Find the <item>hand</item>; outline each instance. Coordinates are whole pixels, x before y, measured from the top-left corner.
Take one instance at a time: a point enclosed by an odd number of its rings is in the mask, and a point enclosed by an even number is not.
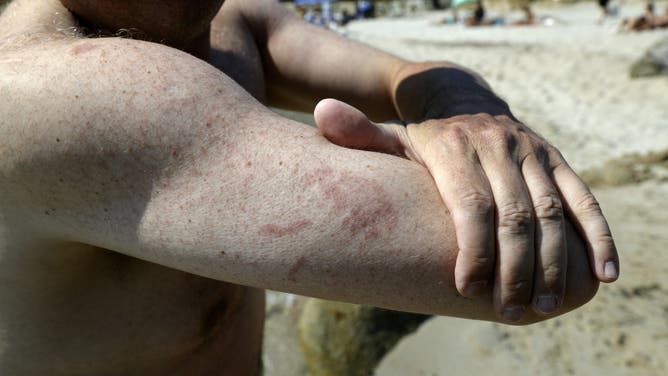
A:
[[[565,211],[586,242],[594,275],[602,282],[611,282],[617,279],[619,271],[617,252],[609,229],[596,200],[582,180],[576,175],[556,149],[525,126],[508,116],[487,114],[463,115],[404,126],[373,123],[360,111],[342,102],[326,98],[318,104],[314,112],[316,122],[324,136],[337,145],[353,148],[394,154],[408,158],[424,165],[432,174],[443,200],[453,217],[459,250],[455,270],[455,285],[462,296],[473,297],[489,288],[490,278],[494,274],[493,296],[496,311],[503,319],[511,322],[520,320],[530,303],[538,314],[549,315],[555,313],[562,303],[565,289],[566,262]]]

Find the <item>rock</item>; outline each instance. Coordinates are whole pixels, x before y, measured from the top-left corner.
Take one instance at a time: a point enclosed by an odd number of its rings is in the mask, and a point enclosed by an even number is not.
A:
[[[431,316],[426,315],[398,312],[377,308],[310,298],[305,304],[299,324],[300,341],[311,376],[362,376],[371,375],[383,356],[392,349],[401,338],[414,331]]]
[[[263,342],[263,356],[264,376],[309,376],[305,360],[301,350],[297,324],[306,299],[300,296],[272,291],[267,291],[266,300],[265,330]]]
[[[630,76],[634,78],[655,76],[660,75],[668,75],[668,37],[652,45],[643,57],[633,65],[630,70]]]
[[[649,180],[668,181],[668,150],[664,150],[640,154],[628,154],[616,159],[609,160],[603,166],[596,168],[580,172],[580,175],[587,185],[594,187],[607,186],[619,186],[640,183]]]

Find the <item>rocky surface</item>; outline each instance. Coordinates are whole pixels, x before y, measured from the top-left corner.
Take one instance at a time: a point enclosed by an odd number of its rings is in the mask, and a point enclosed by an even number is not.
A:
[[[383,356],[396,345],[400,339],[416,330],[420,324],[427,320],[430,316],[392,311],[378,308],[316,299],[308,299],[303,310],[299,323],[299,331],[302,347],[309,370],[313,376],[362,376],[371,375]]]
[[[630,71],[630,76],[634,78],[662,75],[668,76],[668,38],[665,38],[650,47],[642,58],[632,65]]]

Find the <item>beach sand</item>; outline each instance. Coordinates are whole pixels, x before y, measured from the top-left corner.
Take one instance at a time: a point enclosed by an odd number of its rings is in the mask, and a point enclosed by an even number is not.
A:
[[[450,60],[478,70],[510,105],[516,116],[559,148],[571,165],[589,181],[609,221],[621,255],[621,278],[616,284],[602,286],[594,300],[582,308],[553,320],[526,327],[519,327],[443,317],[434,318],[422,326],[415,334],[405,338],[381,363],[376,374],[381,376],[410,375],[599,375],[668,375],[668,77],[630,80],[628,69],[655,42],[668,36],[668,30],[632,34],[614,33],[620,17],[595,25],[600,12],[595,2],[564,6],[546,5],[533,7],[537,16],[551,16],[556,21],[554,26],[522,27],[485,27],[470,29],[456,25],[437,25],[449,12],[431,12],[404,18],[353,22],[345,29],[348,36],[411,60]],[[305,375],[294,326],[302,299],[271,292],[268,309],[265,361],[267,375]],[[644,3],[627,3],[620,10],[623,17],[640,15]],[[520,13],[507,13],[506,18],[520,19]],[[663,12],[668,3],[657,2],[658,11]]]

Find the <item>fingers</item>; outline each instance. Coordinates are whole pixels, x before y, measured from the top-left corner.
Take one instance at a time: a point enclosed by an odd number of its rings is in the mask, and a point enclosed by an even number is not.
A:
[[[446,206],[452,214],[459,250],[455,266],[455,282],[457,290],[465,297],[474,297],[486,289],[494,269],[495,262],[493,200],[487,179],[481,167],[474,150],[463,131],[456,129],[446,132],[434,142],[428,155],[430,159],[427,164],[433,177]]]
[[[504,320],[511,322],[519,321],[523,316],[531,299],[534,280],[534,216],[531,202],[522,176],[518,167],[519,162],[512,151],[513,146],[504,140],[495,140],[499,145],[481,157],[481,163],[488,177],[496,206],[496,217],[497,259],[493,293],[495,309]]]
[[[363,150],[376,151],[391,154],[402,155],[403,146],[401,138],[396,128],[389,125],[373,123],[359,110],[343,102],[332,99],[324,99],[317,104],[314,111],[314,116],[317,126],[325,137],[333,143],[344,147]]]
[[[553,314],[562,304],[564,295],[567,265],[567,254],[564,216],[561,201],[558,193],[546,171],[546,167],[536,154],[532,153],[527,156],[522,164],[522,171],[533,207],[535,218],[535,269],[533,286],[533,308],[538,314],[547,315]]]
[[[593,272],[601,282],[614,282],[619,276],[619,261],[617,252],[611,232],[597,201],[586,185],[567,164],[555,149],[550,159],[554,161],[553,178],[563,198],[564,207],[585,242]]]

